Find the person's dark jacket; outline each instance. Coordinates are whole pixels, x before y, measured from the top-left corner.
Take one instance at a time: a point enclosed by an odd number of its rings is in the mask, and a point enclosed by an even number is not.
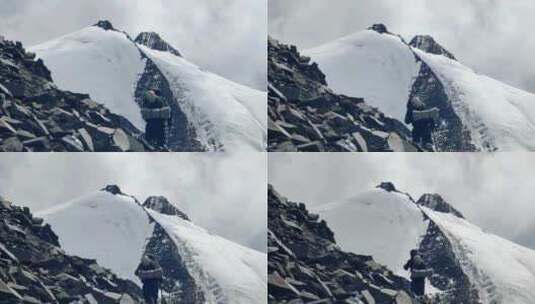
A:
[[[150,109],[156,109],[161,108],[165,106],[165,104],[161,97],[156,95],[149,92],[144,93],[144,102],[143,107]]]
[[[134,274],[139,277],[143,284],[143,292],[145,299],[149,299],[153,300],[158,298],[159,285],[163,277],[162,269],[157,261],[153,260],[146,264],[142,263],[138,266]]]
[[[420,278],[424,278],[430,275],[430,271],[423,260],[419,255],[416,255],[410,259],[404,266],[405,271],[410,269],[411,273],[411,279]]]
[[[406,124],[412,124],[413,122],[413,112],[415,109],[415,108],[412,102],[409,102],[407,106],[407,110],[406,112],[405,119],[404,119]]]

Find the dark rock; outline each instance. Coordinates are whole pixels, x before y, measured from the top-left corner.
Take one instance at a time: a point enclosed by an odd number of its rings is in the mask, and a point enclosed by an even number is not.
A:
[[[433,275],[428,279],[436,289],[443,291],[436,296],[433,303],[480,303],[478,293],[476,289],[470,281],[468,277],[463,271],[462,267],[455,255],[452,245],[446,236],[435,223],[430,222],[425,235],[421,241],[419,247],[419,251],[427,266],[433,270]]]
[[[397,190],[395,186],[392,182],[383,182],[377,186],[377,188],[381,188],[387,191],[388,192],[397,192]]]
[[[21,141],[16,137],[12,137],[6,139],[1,142],[0,147],[0,151],[3,152],[22,152],[24,148],[24,147]]]
[[[438,212],[449,213],[453,214],[456,216],[464,219],[464,216],[457,210],[444,200],[441,195],[435,193],[435,194],[426,193],[421,196],[416,203],[417,204],[431,209]]]
[[[118,185],[108,185],[101,189],[101,191],[105,191],[109,192],[114,195],[123,195],[123,193],[119,187]]]
[[[158,33],[152,32],[142,32],[136,37],[135,42],[142,45],[146,46],[151,49],[161,51],[168,52],[177,56],[181,57],[180,52],[173,47],[160,37]]]
[[[151,209],[158,212],[162,214],[170,215],[174,215],[186,220],[190,220],[189,219],[186,214],[181,211],[174,205],[169,202],[166,197],[160,196],[149,196],[143,204],[143,207]]]
[[[387,28],[384,24],[373,24],[372,26],[367,29],[375,31],[381,34],[388,33],[389,33],[388,29]]]
[[[434,38],[428,35],[418,35],[413,38],[409,44],[411,46],[422,50],[428,53],[439,55],[443,55],[451,59],[456,60],[454,56],[437,42],[434,39]]]
[[[93,25],[99,27],[105,30],[115,30],[111,22],[107,20],[100,20],[95,24]]]

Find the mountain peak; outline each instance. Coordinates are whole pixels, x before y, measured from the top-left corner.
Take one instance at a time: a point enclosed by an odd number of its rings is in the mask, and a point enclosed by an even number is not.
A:
[[[105,30],[115,30],[111,22],[107,20],[100,20],[95,24],[93,26],[99,27]]]
[[[162,214],[169,215],[175,215],[185,220],[189,220],[188,216],[177,208],[174,204],[170,203],[166,197],[162,196],[149,196],[145,201],[142,206],[149,209],[156,211]]]
[[[106,185],[103,189],[102,187],[101,191],[105,191],[110,193],[114,195],[123,194],[124,194],[121,190],[118,185],[112,184],[114,185]]]
[[[391,182],[382,182],[375,188],[379,188],[384,190],[388,192],[399,192],[396,188],[394,184]]]
[[[464,219],[464,216],[457,210],[444,200],[441,195],[435,193],[435,194],[426,193],[421,196],[415,204],[426,207],[438,212],[446,213],[450,213],[456,216]]]
[[[376,23],[378,24],[373,24],[372,26],[368,28],[368,30],[372,30],[380,34],[389,33],[390,33],[385,25],[381,23]]]
[[[432,36],[426,35],[418,35],[413,38],[409,44],[411,46],[432,54],[441,55],[445,56],[451,59],[456,60],[454,56],[437,42]]]
[[[142,32],[134,39],[135,43],[141,44],[154,50],[163,51],[168,52],[177,56],[182,57],[179,51],[177,50],[163,39],[158,33],[154,32]]]

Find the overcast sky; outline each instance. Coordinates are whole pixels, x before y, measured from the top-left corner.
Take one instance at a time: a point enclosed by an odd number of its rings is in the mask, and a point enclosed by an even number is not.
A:
[[[27,45],[38,44],[96,23],[100,19],[109,19],[116,28],[126,31],[134,38],[140,31],[155,31],[179,50],[183,56],[201,67],[236,81],[265,91],[266,73],[267,0],[251,1],[247,0],[106,0],[2,0],[0,12],[0,34],[11,40],[20,40]]]
[[[535,0],[410,0],[406,1],[392,0],[339,0],[335,1],[293,0],[269,0],[269,34],[283,42],[295,44],[301,48],[310,48],[366,28],[375,23],[385,23],[391,31],[400,34],[409,40],[416,34],[430,34],[462,62],[479,72],[531,92],[535,93],[535,61],[533,57],[535,46],[532,31],[535,25]]]
[[[225,154],[217,153],[63,153],[56,154],[23,153],[1,153],[0,158],[0,195],[19,205],[29,206],[33,211],[42,210],[102,188],[108,184],[118,184],[123,192],[134,195],[142,202],[150,195],[163,195],[187,214],[198,225],[214,233],[255,249],[265,251],[267,218],[266,187],[267,176],[266,153]]]
[[[414,199],[418,199],[423,193],[439,193],[449,203],[464,214],[469,221],[493,233],[535,249],[535,153],[505,153],[495,154],[473,153],[427,153],[423,154],[409,153],[303,153],[297,154],[269,153],[269,180],[282,195],[293,201],[303,202],[310,206],[343,200],[362,192],[370,190],[383,181],[392,181],[399,190],[409,192]]]

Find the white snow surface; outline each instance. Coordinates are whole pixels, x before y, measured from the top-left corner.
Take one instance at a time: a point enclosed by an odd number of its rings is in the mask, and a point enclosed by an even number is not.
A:
[[[209,72],[203,71],[197,66],[180,57],[174,55],[168,52],[153,50],[142,45],[137,46],[151,59],[164,74],[169,82],[175,98],[187,116],[189,121],[193,123],[202,143],[211,150],[221,149],[226,150],[232,150],[241,149],[255,151],[265,151],[267,135],[266,131],[267,121],[267,94],[230,81]]]
[[[354,97],[362,97],[371,105],[378,108],[387,115],[397,119],[403,121],[412,85],[418,75],[419,69],[416,59],[409,46],[403,43],[399,37],[387,34],[380,34],[374,31],[369,30],[358,32],[314,48],[303,51],[304,55],[311,57],[312,61],[317,62],[321,70],[325,73],[328,84],[335,92]]]
[[[139,107],[135,101],[134,95],[137,82],[145,67],[145,62],[136,46],[124,33],[110,30],[106,31],[99,27],[93,26],[29,48],[30,52],[35,52],[39,58],[43,59],[46,66],[51,70],[53,79],[59,88],[75,92],[88,94],[96,101],[103,104],[113,112],[125,117],[140,130],[144,131],[145,125]]]
[[[151,210],[146,211],[162,226],[175,243],[180,252],[181,256],[186,258],[186,266],[195,279],[203,284],[202,288],[207,298],[207,303],[216,304],[267,303],[267,258],[266,254],[245,247],[210,233],[188,221],[175,216],[164,215]]]
[[[139,264],[147,240],[151,237],[153,230],[153,224],[149,223],[149,217],[144,208],[135,202],[133,198],[122,195],[114,195],[105,191],[97,191],[44,211],[37,213],[37,215],[44,218],[46,222],[50,224],[54,232],[58,235],[61,246],[69,254],[87,258],[96,259],[99,265],[110,269],[120,277],[140,283],[138,279],[134,274],[135,270]]]
[[[410,274],[403,270],[403,266],[408,259],[410,250],[418,248],[421,237],[425,235],[427,224],[424,220],[421,210],[406,195],[379,189],[365,192],[344,201],[325,204],[312,210],[319,214],[321,218],[326,220],[334,234],[336,242],[343,250],[372,256],[377,262],[386,266],[397,274],[408,278]]]
[[[500,151],[512,151],[535,150],[535,95],[513,87],[486,76],[478,74],[469,68],[456,61],[440,55],[430,54],[414,48],[417,55],[432,69],[446,89],[447,94],[457,114],[470,131],[473,142],[480,150],[496,149]]]
[[[457,258],[461,263],[463,270],[469,277],[471,282],[478,288],[480,297],[485,304],[497,303],[528,304],[532,303],[535,298],[535,251],[524,247],[487,232],[463,219],[450,214],[436,212],[422,206],[422,209],[440,228],[453,245],[453,249]]]

